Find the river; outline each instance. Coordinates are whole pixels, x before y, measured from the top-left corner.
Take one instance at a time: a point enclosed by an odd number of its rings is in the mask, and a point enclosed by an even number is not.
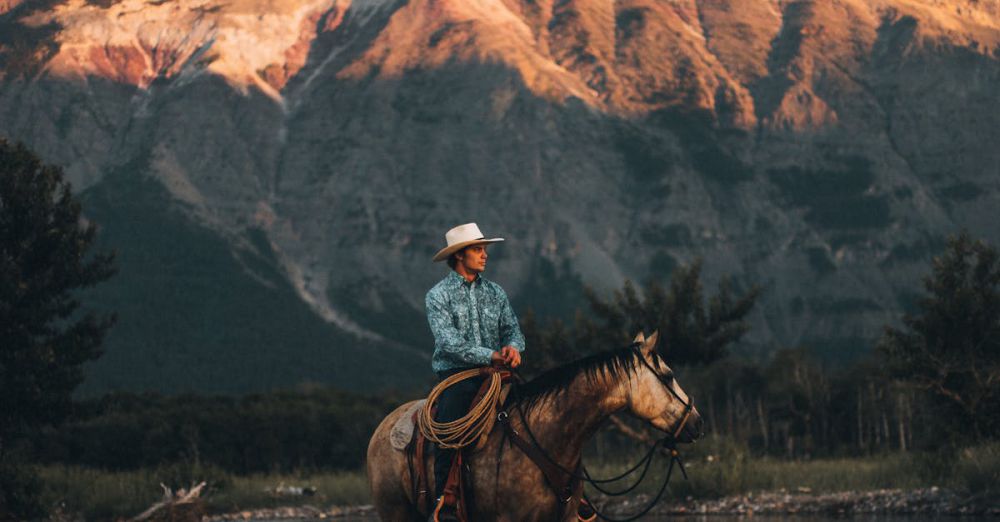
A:
[[[851,515],[838,517],[829,515],[809,515],[652,515],[638,519],[647,522],[664,522],[668,521],[677,522],[732,522],[736,520],[751,520],[755,522],[843,522],[848,519],[854,522],[956,522],[956,515]],[[379,518],[373,514],[369,516],[356,516],[321,519],[332,522],[379,522]],[[966,515],[959,518],[960,522],[997,522],[998,517],[985,515]],[[319,518],[283,518],[281,519],[254,519],[248,522],[316,522]]]

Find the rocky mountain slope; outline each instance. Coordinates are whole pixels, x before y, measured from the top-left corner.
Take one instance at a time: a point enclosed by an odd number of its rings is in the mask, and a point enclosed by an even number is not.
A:
[[[896,320],[919,290],[918,279],[947,234],[967,227],[974,235],[1000,242],[994,219],[1000,184],[1000,5],[990,0],[0,0],[0,135],[24,141],[50,162],[62,164],[105,232],[104,242],[121,250],[122,275],[95,294],[99,303],[121,310],[122,320],[87,384],[92,392],[108,388],[243,391],[319,380],[365,390],[425,383],[430,338],[423,321],[422,295],[443,273],[429,261],[451,225],[471,220],[509,241],[494,250],[490,272],[524,309],[559,299],[541,273],[555,265],[597,288],[611,289],[627,278],[666,277],[675,265],[703,256],[709,281],[733,273],[738,285],[763,284],[765,291],[745,350],[809,344],[832,359],[867,351],[885,323]]]

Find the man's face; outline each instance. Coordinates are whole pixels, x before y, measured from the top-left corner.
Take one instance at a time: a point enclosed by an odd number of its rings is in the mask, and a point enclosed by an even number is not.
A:
[[[476,274],[483,272],[486,267],[486,262],[488,257],[487,253],[487,249],[485,244],[469,246],[462,250],[457,256],[459,264],[464,268],[467,273]]]

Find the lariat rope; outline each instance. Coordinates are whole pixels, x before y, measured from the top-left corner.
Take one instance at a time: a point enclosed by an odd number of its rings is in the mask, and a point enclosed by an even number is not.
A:
[[[447,388],[462,381],[484,375],[480,369],[470,369],[452,375],[444,379],[432,389],[421,411],[419,426],[421,432],[426,439],[445,449],[460,449],[475,443],[482,445],[493,427],[496,420],[498,407],[502,397],[502,379],[500,373],[495,371],[488,373],[489,385],[481,399],[474,405],[467,414],[453,421],[445,422],[436,422],[433,417],[432,409],[442,392]]]

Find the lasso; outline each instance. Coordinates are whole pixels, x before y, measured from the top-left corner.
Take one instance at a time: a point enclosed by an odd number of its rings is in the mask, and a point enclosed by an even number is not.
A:
[[[476,443],[476,450],[483,446],[496,421],[497,410],[502,398],[502,377],[499,371],[490,368],[485,370],[477,369],[466,370],[447,377],[432,389],[422,409],[419,419],[419,428],[425,438],[446,449],[460,449]],[[483,396],[470,410],[467,414],[453,421],[439,423],[434,420],[432,410],[440,395],[446,388],[464,380],[482,376],[484,372],[488,376],[489,384]]]

